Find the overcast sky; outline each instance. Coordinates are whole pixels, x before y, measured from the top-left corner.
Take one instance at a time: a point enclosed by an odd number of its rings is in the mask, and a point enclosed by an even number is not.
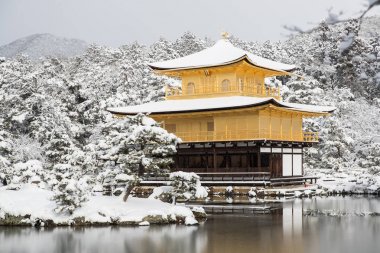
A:
[[[334,12],[344,11],[346,16],[357,16],[368,0],[186,0],[46,0],[0,0],[0,46],[19,38],[36,33],[49,33],[70,38],[76,38],[105,45],[116,46],[136,41],[146,44],[150,44],[161,36],[170,39],[175,39],[186,31],[190,31],[201,37],[219,38],[222,31],[227,31],[245,40],[283,40],[288,32],[283,29],[283,25],[296,25],[302,27],[308,27],[312,23],[317,23],[327,16],[327,9],[333,7]],[[369,15],[380,14],[380,7],[376,7]]]

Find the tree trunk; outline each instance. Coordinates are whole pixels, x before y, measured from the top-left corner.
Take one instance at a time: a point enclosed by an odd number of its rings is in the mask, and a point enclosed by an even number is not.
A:
[[[138,176],[141,177],[144,175],[144,167],[141,163],[141,161],[139,165]]]
[[[125,188],[124,191],[123,201],[126,202],[130,194],[136,185],[136,182],[130,182],[128,183],[127,184]]]
[[[174,194],[172,197],[172,204],[175,205],[176,205],[176,197]]]

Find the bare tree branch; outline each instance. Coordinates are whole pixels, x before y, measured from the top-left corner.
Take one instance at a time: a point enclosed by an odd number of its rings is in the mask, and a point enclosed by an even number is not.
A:
[[[359,17],[355,18],[345,19],[340,19],[340,18],[343,14],[342,10],[338,13],[333,13],[332,11],[332,7],[331,7],[327,10],[328,12],[328,17],[323,21],[327,24],[332,25],[349,21],[350,20],[358,20],[359,22],[359,31],[361,26],[363,19],[368,12],[374,7],[378,5],[380,5],[380,0],[369,0],[370,4],[368,6],[362,13]],[[308,30],[304,30],[297,26],[291,25],[293,26],[284,25],[283,28],[291,32],[292,32],[300,34],[306,34],[311,33],[316,29],[318,29],[315,27],[313,28]]]
[[[380,5],[380,0],[372,0],[372,2],[370,2],[370,4],[366,10],[359,16],[359,19],[362,19],[371,9],[377,5]]]

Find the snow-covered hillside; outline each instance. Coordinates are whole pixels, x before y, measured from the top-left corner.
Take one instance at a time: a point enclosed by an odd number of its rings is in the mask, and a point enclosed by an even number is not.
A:
[[[81,40],[75,39],[69,39],[55,36],[51,34],[34,34],[29,36],[16,40],[6,45],[0,46],[0,57],[12,58],[18,55],[23,54],[27,55],[32,60],[37,60],[42,57],[52,56],[55,57],[70,57],[83,54],[88,47],[87,43]]]
[[[134,43],[116,49],[92,45],[80,56],[68,59],[46,59],[41,62],[32,62],[24,57],[13,59],[0,60],[0,178],[26,182],[36,175],[42,178],[50,173],[55,166],[81,168],[74,172],[82,177],[86,175],[92,185],[101,184],[122,161],[125,149],[122,145],[124,126],[117,125],[105,108],[163,100],[163,86],[173,81],[165,77],[154,75],[146,63],[171,59],[198,51],[210,45],[209,41],[201,40],[190,33],[186,33],[175,41],[169,41],[162,38],[149,47]],[[284,101],[324,105],[338,107],[333,116],[305,122],[305,130],[320,131],[320,144],[306,152],[305,165],[307,172],[331,175],[344,173],[358,179],[362,176],[368,179],[368,175],[380,176],[380,102],[380,38],[369,33],[364,36],[358,35],[358,23],[353,20],[333,26],[322,23],[311,33],[299,35],[282,42],[247,42],[231,36],[230,41],[236,46],[263,57],[298,66],[297,74],[305,78],[283,77],[271,84],[282,86]],[[42,168],[32,170],[26,165],[29,160],[40,161]],[[361,29],[373,30],[371,22],[364,22]],[[379,180],[357,180],[369,185],[374,184]]]

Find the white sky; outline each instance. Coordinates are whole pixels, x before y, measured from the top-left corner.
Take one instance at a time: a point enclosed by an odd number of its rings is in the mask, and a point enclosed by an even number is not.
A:
[[[154,42],[161,36],[170,39],[176,39],[186,31],[190,31],[201,37],[219,38],[222,31],[226,31],[245,40],[256,40],[260,41],[284,39],[287,32],[282,25],[296,25],[302,27],[309,27],[311,23],[317,23],[327,16],[327,9],[333,7],[334,12],[344,11],[346,16],[357,16],[364,7],[368,0],[225,0],[0,0],[0,46],[16,39],[36,33],[51,33],[59,36],[82,39],[90,43],[93,42],[104,45],[117,46],[135,41],[147,44]],[[380,14],[380,6],[369,12],[369,15]]]

